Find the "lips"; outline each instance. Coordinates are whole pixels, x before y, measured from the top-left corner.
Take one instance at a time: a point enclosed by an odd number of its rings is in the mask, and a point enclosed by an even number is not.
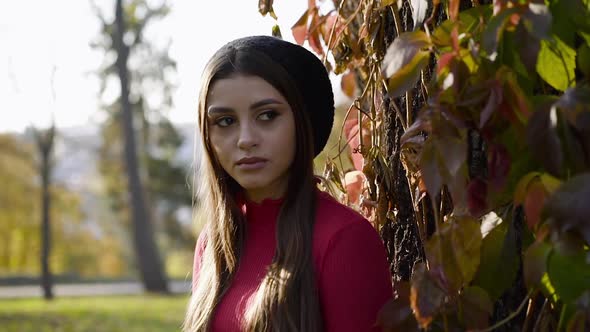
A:
[[[259,169],[264,167],[267,162],[267,160],[262,158],[256,157],[249,157],[247,158],[243,158],[241,159],[236,163],[237,167],[243,170],[254,170]]]

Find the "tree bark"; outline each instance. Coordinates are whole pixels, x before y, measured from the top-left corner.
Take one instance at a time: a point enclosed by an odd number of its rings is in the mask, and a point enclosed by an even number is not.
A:
[[[125,28],[122,0],[116,0],[116,26],[115,43],[118,55],[116,63],[121,85],[121,119],[124,141],[124,159],[126,167],[131,206],[132,231],[135,251],[141,279],[145,289],[154,292],[168,292],[167,282],[154,238],[153,225],[140,178],[134,131],[133,116],[129,99],[129,83],[127,67],[129,52],[128,46],[124,43],[123,39]]]

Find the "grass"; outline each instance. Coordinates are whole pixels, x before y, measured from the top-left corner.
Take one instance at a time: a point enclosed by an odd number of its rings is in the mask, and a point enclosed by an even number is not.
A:
[[[30,299],[0,300],[0,331],[6,332],[140,332],[179,331],[184,315],[188,299],[186,295],[166,296],[146,295],[144,296],[123,296],[60,298],[47,302],[41,299]]]

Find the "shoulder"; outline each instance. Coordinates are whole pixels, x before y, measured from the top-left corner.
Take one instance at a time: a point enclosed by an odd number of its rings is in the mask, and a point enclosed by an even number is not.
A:
[[[349,207],[340,203],[328,193],[318,190],[316,194],[317,196],[315,235],[325,241],[343,232],[349,232],[354,230],[358,230],[362,232],[377,233],[369,222],[361,214]]]
[[[385,256],[385,251],[381,238],[369,221],[356,211],[351,208],[340,203],[327,193],[318,190],[318,203],[316,213],[316,223],[314,229],[314,248],[316,259],[317,269],[321,271],[325,262],[326,257],[330,256],[333,258],[340,256],[346,256],[350,252],[355,252],[360,253],[370,248],[379,254]]]
[[[349,207],[339,202],[327,192],[317,190],[316,193],[317,200],[316,213],[316,223],[323,226],[340,227],[359,221],[367,221],[364,217],[356,211]]]
[[[341,332],[356,331],[377,331],[375,324],[378,312],[392,295],[391,276],[385,248],[379,234],[363,216],[350,208],[341,204],[327,194],[320,192],[314,239],[314,255],[319,296],[323,314],[325,331],[337,331]]]

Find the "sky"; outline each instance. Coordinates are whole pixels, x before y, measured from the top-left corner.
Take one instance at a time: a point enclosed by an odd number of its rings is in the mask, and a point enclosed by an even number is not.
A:
[[[95,73],[100,66],[104,54],[90,47],[90,42],[100,34],[99,21],[94,14],[89,0],[24,0],[14,1],[2,0],[0,15],[0,132],[19,132],[29,125],[48,126],[53,113],[58,128],[100,123],[101,119],[98,96],[99,80]],[[169,113],[170,120],[177,123],[193,122],[195,118],[196,98],[199,87],[201,73],[209,57],[226,42],[244,36],[260,34],[268,35],[276,22],[270,16],[262,17],[258,11],[258,0],[231,0],[219,1],[187,0],[168,0],[172,12],[163,20],[155,23],[147,32],[147,39],[165,41],[171,39],[170,55],[177,63],[177,78],[173,109]],[[275,0],[274,8],[284,39],[293,41],[290,28],[306,9],[307,0]],[[94,0],[98,6],[105,9],[105,13],[111,18],[115,0]]]

